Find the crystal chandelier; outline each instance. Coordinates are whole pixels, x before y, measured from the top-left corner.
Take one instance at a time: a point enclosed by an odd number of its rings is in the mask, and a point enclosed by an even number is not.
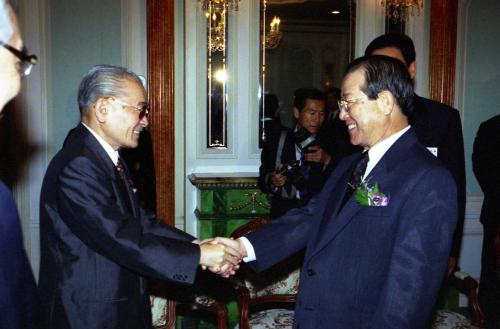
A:
[[[212,5],[215,10],[219,10],[220,11],[225,9],[238,11],[238,2],[241,0],[197,0],[202,3],[202,9],[206,11],[211,7]]]
[[[207,46],[210,53],[224,51],[226,43],[227,21],[227,12],[230,10],[238,11],[238,2],[241,0],[198,0],[201,4],[203,11],[204,9],[207,22]]]
[[[389,18],[395,21],[406,21],[410,15],[412,16],[416,15],[420,15],[420,11],[423,7],[423,0],[382,0],[381,2],[382,6],[385,6],[387,15]]]

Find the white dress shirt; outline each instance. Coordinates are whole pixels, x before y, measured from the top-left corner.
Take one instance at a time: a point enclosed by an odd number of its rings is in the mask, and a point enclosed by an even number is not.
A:
[[[119,155],[118,151],[114,150],[111,145],[106,142],[105,140],[92,130],[92,129],[82,122],[82,125],[88,129],[91,133],[97,140],[104,149],[114,164],[117,165],[119,157]]]

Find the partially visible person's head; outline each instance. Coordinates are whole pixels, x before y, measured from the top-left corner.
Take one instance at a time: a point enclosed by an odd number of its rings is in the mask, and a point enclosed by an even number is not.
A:
[[[361,146],[369,149],[374,145],[402,129],[408,125],[408,117],[412,111],[413,91],[411,78],[405,65],[400,61],[391,57],[379,55],[375,56],[367,56],[359,58],[350,63],[346,71],[342,84],[342,92],[339,106],[341,110],[340,117],[347,125],[352,144]]]
[[[109,65],[98,65],[89,70],[80,83],[78,94],[78,101],[82,122],[89,126],[116,150],[123,147],[137,148],[140,133],[148,124],[149,106],[147,102],[147,95],[141,80],[136,74],[121,67]]]
[[[384,55],[398,59],[404,63],[407,67],[411,78],[414,79],[416,72],[416,54],[414,44],[411,38],[403,34],[385,34],[374,39],[367,47],[365,51],[365,56],[372,55]]]
[[[0,0],[0,112],[7,103],[19,93],[20,87],[20,74],[18,68],[19,58],[14,55],[8,48],[11,47],[18,50],[22,50],[22,41],[16,16],[10,5],[3,0]]]
[[[318,132],[322,125],[325,119],[325,94],[320,90],[312,88],[300,88],[294,92],[294,106],[293,110],[295,118],[299,127],[306,129],[309,133],[314,134]]]
[[[279,102],[278,98],[275,94],[271,93],[265,93],[264,98],[264,102],[261,101],[260,107],[260,111],[262,114],[262,102],[264,105],[264,117],[268,118],[272,118],[274,119],[279,118]]]
[[[338,107],[337,103],[340,98],[341,91],[339,88],[333,87],[325,91],[326,99],[326,109],[331,112],[337,111]]]

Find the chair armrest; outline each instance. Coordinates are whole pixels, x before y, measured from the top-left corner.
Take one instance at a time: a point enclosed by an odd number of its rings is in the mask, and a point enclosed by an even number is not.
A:
[[[478,299],[477,290],[478,284],[476,280],[472,278],[469,274],[463,272],[457,271],[447,279],[449,285],[453,287],[468,297],[469,301],[469,310],[471,317],[472,323],[476,326],[483,327],[485,323],[485,318],[484,314],[481,309]]]

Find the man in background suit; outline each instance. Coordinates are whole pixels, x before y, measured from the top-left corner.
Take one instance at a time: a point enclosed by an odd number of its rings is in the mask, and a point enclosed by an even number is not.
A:
[[[0,180],[0,329],[19,329],[38,328],[40,320],[39,315],[39,303],[36,291],[35,281],[24,249],[22,234],[18,212],[14,199],[9,189]],[[31,67],[36,61],[36,56],[29,56],[24,48],[16,16],[8,3],[4,0],[0,0],[0,116],[5,105],[18,94],[20,87],[20,78],[29,74]]]
[[[481,265],[481,273],[479,289],[479,301],[486,316],[487,328],[500,328],[500,268],[497,257],[495,253],[495,239],[499,239],[500,219],[500,114],[480,124],[474,143],[472,158],[473,166],[473,170],[484,194],[484,199],[480,219],[483,226],[483,243]]]
[[[421,97],[415,94],[413,105],[414,109],[409,121],[417,136],[419,141],[445,165],[451,172],[457,185],[458,215],[458,220],[447,270],[448,276],[455,270],[460,251],[463,230],[466,198],[465,164],[463,138],[461,123],[458,111],[445,104]],[[375,38],[368,46],[365,51],[365,55],[385,55],[401,60],[406,66],[414,83],[416,73],[416,55],[413,40],[404,34],[386,34]]]
[[[240,250],[253,269],[262,271],[299,250],[306,248],[295,312],[294,329],[348,329],[428,328],[428,321],[442,281],[450,249],[457,216],[456,186],[449,171],[420,144],[407,119],[412,107],[413,90],[410,77],[405,66],[398,60],[384,56],[358,58],[350,64],[342,84],[342,97],[339,103],[341,118],[348,127],[351,144],[362,146],[367,151],[345,158],[333,172],[319,195],[311,200],[306,207],[292,210],[274,221],[238,240],[216,239]]]
[[[120,160],[118,150],[125,147],[137,147],[140,133],[148,124],[149,107],[146,97],[146,92],[138,76],[124,68],[108,65],[101,65],[93,68],[85,75],[80,85],[78,94],[81,122],[69,135],[63,147],[52,160],[44,178],[40,199],[41,257],[39,286],[45,314],[49,329],[97,329],[108,328],[133,329],[152,328],[148,290],[144,276],[185,284],[193,284],[199,264],[214,270],[225,270],[230,262],[232,269],[238,261],[239,255],[229,248],[214,244],[197,244],[194,237],[172,227],[162,224],[154,215],[141,207],[135,194],[127,167]]]

